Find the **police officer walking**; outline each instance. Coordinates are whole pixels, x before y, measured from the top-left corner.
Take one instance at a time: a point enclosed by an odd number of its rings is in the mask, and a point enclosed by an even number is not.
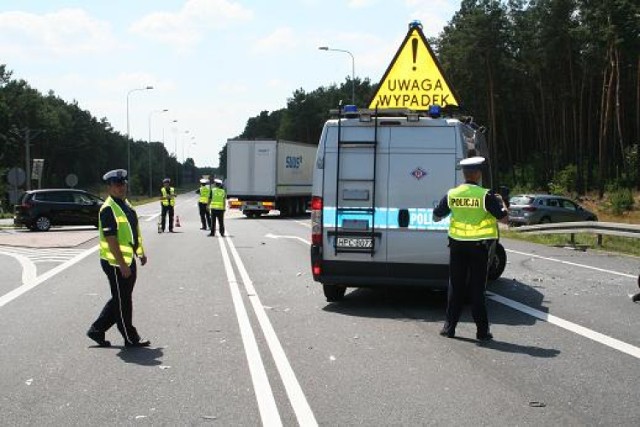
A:
[[[201,230],[206,230],[211,227],[211,216],[209,212],[209,206],[208,208],[211,193],[211,189],[208,179],[202,178],[200,181],[200,188],[196,190],[196,194],[199,194],[198,205],[201,222],[202,225]]]
[[[212,189],[210,202],[211,216],[211,228],[208,236],[215,236],[216,222],[216,218],[219,222],[219,229],[221,237],[225,235],[224,216],[226,205],[226,191],[224,190],[222,180],[218,179],[214,179],[214,183],[215,187]]]
[[[166,222],[166,217],[168,213],[169,219],[169,232],[173,232],[174,222],[175,191],[174,187],[170,186],[171,182],[170,178],[165,178],[163,181],[163,186],[161,189],[161,232],[165,232]]]
[[[108,279],[111,292],[111,299],[106,303],[99,316],[87,332],[87,336],[97,343],[101,347],[108,347],[112,344],[105,339],[105,332],[115,324],[123,337],[125,347],[145,347],[150,345],[150,341],[142,339],[132,323],[132,295],[137,275],[135,256],[139,258],[143,266],[148,262],[144,251],[137,214],[126,198],[127,170],[118,169],[107,172],[102,178],[107,184],[107,190],[109,195],[101,207],[99,215],[99,248],[102,268]]]
[[[490,333],[485,301],[485,291],[487,279],[489,255],[498,238],[497,220],[504,223],[508,223],[508,213],[500,196],[479,185],[482,177],[482,165],[486,159],[482,157],[470,157],[460,162],[465,180],[463,184],[450,190],[441,200],[433,213],[434,220],[438,221],[451,214],[449,230],[450,266],[450,278],[448,290],[448,303],[446,313],[446,321],[439,335],[453,338],[463,307],[467,286],[471,294],[472,304],[472,315],[477,327],[476,338],[481,341],[490,341],[494,336]]]

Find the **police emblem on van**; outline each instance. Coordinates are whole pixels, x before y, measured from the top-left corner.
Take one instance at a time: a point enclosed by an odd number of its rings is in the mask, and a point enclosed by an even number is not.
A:
[[[410,174],[411,175],[418,180],[419,180],[427,176],[428,174],[425,170],[420,167],[415,168]]]

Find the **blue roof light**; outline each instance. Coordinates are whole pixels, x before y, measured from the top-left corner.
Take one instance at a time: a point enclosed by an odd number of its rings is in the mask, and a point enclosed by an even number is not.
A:
[[[439,118],[441,115],[441,107],[438,105],[431,105],[430,107],[429,105],[428,115],[432,118]]]
[[[409,29],[418,28],[422,29],[423,27],[421,21],[417,20],[414,20],[409,23]]]
[[[343,112],[346,113],[357,113],[358,111],[358,110],[356,105],[345,105],[343,109]]]

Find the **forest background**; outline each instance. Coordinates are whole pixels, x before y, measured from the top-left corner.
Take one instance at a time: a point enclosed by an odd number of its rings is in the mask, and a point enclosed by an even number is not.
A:
[[[459,9],[438,37],[429,40],[448,79],[453,85],[466,110],[472,113],[475,122],[484,125],[492,157],[493,174],[499,184],[509,186],[513,194],[523,192],[547,192],[577,197],[590,208],[639,223],[640,165],[640,5],[636,0],[541,0],[527,1],[463,0]],[[131,148],[131,190],[135,195],[150,192],[149,183],[158,183],[165,176],[170,176],[180,185],[193,184],[201,174],[224,176],[226,171],[226,147],[219,153],[219,168],[198,168],[190,157],[181,163],[158,141],[129,141],[127,136],[114,131],[106,118],[98,119],[75,103],[66,103],[52,91],[45,95],[30,87],[27,81],[13,79],[9,64],[0,64],[0,174],[5,176],[11,168],[25,165],[25,137],[29,131],[31,158],[46,158],[43,179],[47,187],[63,187],[68,174],[73,171],[85,188],[99,186],[102,172],[126,163],[127,145]],[[234,138],[279,138],[317,144],[324,123],[341,100],[350,100],[353,86],[357,106],[367,106],[376,86],[366,77],[347,78],[344,82],[308,91],[296,89],[282,109],[263,112],[248,119],[244,131]],[[0,183],[3,206],[8,209],[7,184],[4,178]],[[149,176],[148,161],[154,165]]]

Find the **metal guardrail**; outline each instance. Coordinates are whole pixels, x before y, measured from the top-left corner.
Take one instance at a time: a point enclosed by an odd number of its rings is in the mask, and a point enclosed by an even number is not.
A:
[[[620,237],[635,238],[640,238],[640,225],[632,224],[617,223],[590,221],[584,222],[575,222],[553,223],[516,227],[510,227],[510,231],[526,233],[547,234],[571,234],[571,243],[575,243],[575,234],[584,233],[597,234],[597,245],[602,246],[602,235],[611,235]]]

